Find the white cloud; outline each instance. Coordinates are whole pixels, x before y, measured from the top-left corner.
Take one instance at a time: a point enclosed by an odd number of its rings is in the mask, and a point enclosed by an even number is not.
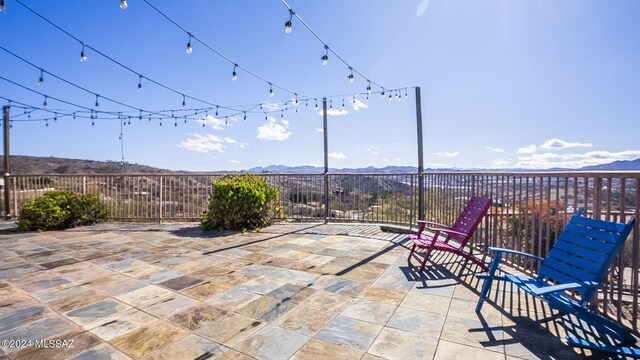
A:
[[[288,120],[282,119],[281,121],[285,127],[288,127],[289,125],[290,124]]]
[[[324,129],[322,128],[315,128],[313,129],[317,132],[324,132]]]
[[[339,109],[327,109],[327,115],[330,116],[341,116],[349,114],[349,112],[345,109],[337,110]],[[318,110],[318,115],[322,116],[323,115],[323,111],[321,109],[319,112]]]
[[[551,139],[544,142],[540,147],[546,150],[558,150],[575,147],[590,147],[594,146],[590,143],[568,142],[560,139],[554,138],[556,139]]]
[[[275,118],[269,117],[266,123],[257,128],[257,138],[261,140],[280,141],[286,140],[291,136],[291,132],[287,130],[288,123],[278,124]]]
[[[271,111],[275,111],[282,110],[286,109],[286,104],[280,103],[263,103],[262,106],[264,110]]]
[[[537,149],[536,145],[532,144],[518,149],[514,152],[521,154],[530,154],[535,153]]]
[[[365,109],[368,108],[368,105],[357,99],[354,99],[352,102],[352,106],[354,111],[357,111],[361,109]]]
[[[424,164],[426,167],[435,168],[441,168],[448,167],[448,165],[443,163],[436,163],[428,162]]]
[[[370,146],[365,150],[368,152],[372,154],[372,155],[376,155],[380,154],[378,146]]]
[[[489,146],[485,146],[485,149],[489,151],[497,153],[501,153],[505,151],[502,149]]]
[[[332,158],[341,159],[346,159],[346,155],[344,153],[334,152],[330,152],[329,154],[328,152],[328,157]]]
[[[537,154],[533,154],[530,156],[519,157],[516,166],[524,168],[543,169],[555,167],[568,168],[578,168],[587,166],[603,164],[615,161],[624,160],[631,160],[640,158],[640,150],[629,150],[627,151],[614,152],[602,151],[594,151],[581,154],[576,153],[568,154],[545,153]]]
[[[212,128],[218,130],[223,130],[225,126],[227,126],[225,120],[217,118],[213,116],[209,115],[207,115],[201,119],[197,120],[200,124],[207,125],[211,125]]]
[[[489,163],[488,167],[491,168],[504,168],[508,167],[510,163],[508,160],[502,159],[494,159],[487,162]]]
[[[245,147],[249,146],[249,143],[247,143],[241,142],[240,144],[239,142],[239,147],[242,149],[247,148]]]
[[[234,139],[229,137],[225,137],[224,140],[226,143],[233,144],[237,143],[238,142]]]
[[[203,135],[198,133],[194,134],[190,134],[192,137],[186,139],[182,142],[178,144],[178,148],[179,147],[192,151],[204,153],[208,153],[213,151],[217,151],[223,153],[225,148],[224,140],[217,136],[212,134]]]
[[[241,162],[237,160],[228,160],[229,162],[234,164],[238,164]]]
[[[460,153],[458,151],[454,151],[452,152],[439,152],[433,153],[434,155],[442,157],[455,157],[459,156]]]

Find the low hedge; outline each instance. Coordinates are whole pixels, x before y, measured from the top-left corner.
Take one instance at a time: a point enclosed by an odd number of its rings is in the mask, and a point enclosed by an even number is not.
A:
[[[107,219],[109,215],[109,210],[106,205],[100,202],[97,196],[93,195],[80,195],[64,191],[50,191],[45,193],[41,196],[27,201],[22,207],[17,222],[19,230],[33,231],[60,230],[79,226],[90,225]]]
[[[270,186],[260,177],[249,174],[230,174],[222,177],[211,184],[213,188],[208,203],[208,210],[203,216],[201,220],[205,230],[237,230],[244,231],[257,229],[271,224],[274,219],[285,217],[280,201],[279,190],[275,187]]]

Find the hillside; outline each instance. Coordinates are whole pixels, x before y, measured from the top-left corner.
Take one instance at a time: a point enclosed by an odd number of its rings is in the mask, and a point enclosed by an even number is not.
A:
[[[11,174],[15,175],[26,174],[95,174],[118,173],[123,173],[126,166],[126,173],[172,173],[172,171],[143,165],[126,163],[124,168],[121,162],[111,161],[99,161],[45,157],[21,156],[11,156]]]
[[[174,171],[136,164],[126,163],[124,167],[119,161],[100,161],[46,157],[22,156],[11,156],[11,173],[16,175],[25,174],[104,174],[111,173],[115,174],[126,173],[189,173],[185,171]],[[330,168],[329,172],[333,174],[365,174],[369,173],[386,174],[395,174],[416,173],[418,168],[411,166],[390,166],[379,168],[369,166],[364,168],[346,168],[340,169]],[[319,174],[323,173],[323,167],[315,166],[301,166],[271,165],[266,167],[256,167],[246,170],[250,173],[279,173],[302,174]],[[628,161],[616,161],[611,163],[574,169],[574,171],[640,171],[640,159]],[[531,171],[524,169],[473,169],[473,171]],[[438,171],[464,171],[464,169],[438,169]],[[568,169],[547,169],[552,170],[573,171]],[[217,172],[214,168],[209,172]],[[424,169],[428,172],[434,169]]]
[[[611,163],[592,166],[585,167],[580,170],[589,171],[633,171],[640,170],[640,158],[635,160],[623,161],[616,161]]]

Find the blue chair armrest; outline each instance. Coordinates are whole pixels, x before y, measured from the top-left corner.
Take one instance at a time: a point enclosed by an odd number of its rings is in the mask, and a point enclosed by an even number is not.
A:
[[[531,254],[515,250],[510,249],[493,247],[489,247],[488,250],[497,253],[503,253],[512,254],[533,258],[542,261],[545,259]]]
[[[529,291],[534,295],[539,296],[546,295],[552,293],[559,292],[567,290],[583,288],[588,287],[597,287],[599,284],[596,282],[589,281],[591,282],[578,282],[562,284],[543,287],[535,289],[529,288]]]

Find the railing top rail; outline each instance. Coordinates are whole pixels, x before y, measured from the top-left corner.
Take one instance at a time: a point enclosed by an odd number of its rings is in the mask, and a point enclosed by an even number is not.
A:
[[[426,171],[425,170],[424,175],[458,175],[509,176],[519,177],[528,176],[545,176],[576,177],[607,177],[630,178],[636,178],[640,177],[640,171],[536,171],[500,171],[496,172],[482,171],[450,171],[446,172]]]
[[[443,175],[447,176],[460,175],[485,176],[511,176],[515,177],[538,176],[565,177],[587,177],[640,178],[640,171],[536,171],[519,172],[517,171],[501,171],[497,172],[481,171],[425,171],[423,175]],[[220,176],[228,174],[242,174],[231,172],[178,172],[174,173],[169,172],[165,173],[100,173],[88,174],[84,173],[76,174],[12,174],[11,177],[44,177],[48,176],[65,177],[69,177],[90,176],[99,177],[156,176]],[[418,173],[354,173],[330,172],[329,175],[356,176],[414,176]],[[325,175],[322,173],[250,173],[261,176],[320,176]]]

